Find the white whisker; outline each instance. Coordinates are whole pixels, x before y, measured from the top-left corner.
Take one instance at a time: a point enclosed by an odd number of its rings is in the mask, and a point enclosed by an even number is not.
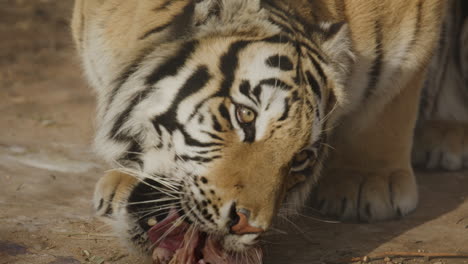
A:
[[[171,201],[176,201],[180,199],[178,198],[169,198],[165,197],[163,198],[151,200],[148,200],[136,202],[129,202],[126,204],[130,205],[143,204],[153,203],[157,203]]]

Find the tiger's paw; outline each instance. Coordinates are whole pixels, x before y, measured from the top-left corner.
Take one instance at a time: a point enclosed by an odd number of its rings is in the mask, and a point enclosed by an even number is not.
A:
[[[416,167],[420,167],[428,169],[441,169],[453,171],[464,169],[468,169],[468,123],[464,123],[453,121],[426,121],[423,125],[416,130],[413,149],[413,163]]]
[[[313,191],[311,199],[312,205],[322,213],[329,216],[335,217],[344,221],[350,221],[371,222],[398,218],[408,214],[416,208],[418,199],[417,184],[412,170],[397,170],[373,172],[369,172],[346,170],[329,170],[319,181]]]
[[[116,211],[119,207],[123,205],[122,201],[127,200],[128,196],[129,196],[132,189],[138,181],[137,179],[129,175],[120,172],[114,171],[110,171],[99,180],[96,185],[93,200],[94,209],[97,216],[111,217]]]

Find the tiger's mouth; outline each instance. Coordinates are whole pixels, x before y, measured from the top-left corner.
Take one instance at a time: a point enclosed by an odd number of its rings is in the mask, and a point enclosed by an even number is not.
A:
[[[236,252],[230,252],[222,247],[223,236],[209,234],[200,230],[194,225],[184,221],[175,209],[171,209],[166,218],[160,222],[155,224],[148,232],[149,238],[154,247],[152,256],[153,260],[153,264],[205,264],[210,263],[225,264],[250,263],[254,264],[258,263],[262,263],[262,252],[260,246],[252,247],[240,253]]]

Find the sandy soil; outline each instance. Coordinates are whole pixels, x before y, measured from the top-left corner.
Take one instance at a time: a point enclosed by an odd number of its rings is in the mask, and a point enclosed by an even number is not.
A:
[[[144,263],[123,248],[105,225],[92,217],[90,200],[95,182],[107,167],[94,156],[90,149],[93,131],[94,100],[92,93],[83,80],[69,37],[68,21],[72,4],[72,0],[2,0],[0,6],[0,263],[37,263],[60,264],[91,263]],[[326,223],[307,216],[296,217],[292,223],[282,220],[275,234],[265,238],[266,263],[280,264],[287,263],[329,263],[338,259],[369,255],[389,251],[468,253],[468,172],[450,173],[420,172],[417,177],[420,183],[421,202],[417,211],[403,220],[376,224],[358,224]],[[392,258],[393,263],[468,263],[468,259],[412,258]],[[374,264],[390,260],[371,260]]]

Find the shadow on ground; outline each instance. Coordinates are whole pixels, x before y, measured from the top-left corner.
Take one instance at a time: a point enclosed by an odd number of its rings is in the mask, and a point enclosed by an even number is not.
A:
[[[373,253],[393,251],[408,252],[461,252],[468,253],[468,173],[438,173],[418,172],[418,179],[420,186],[420,203],[418,209],[410,215],[400,220],[374,224],[325,223],[302,216],[294,220],[296,226],[290,223],[282,223],[287,229],[288,235],[276,235],[271,238],[271,245],[267,247],[267,263],[321,263],[358,256],[365,256]],[[444,263],[468,263],[466,259],[450,260]]]

